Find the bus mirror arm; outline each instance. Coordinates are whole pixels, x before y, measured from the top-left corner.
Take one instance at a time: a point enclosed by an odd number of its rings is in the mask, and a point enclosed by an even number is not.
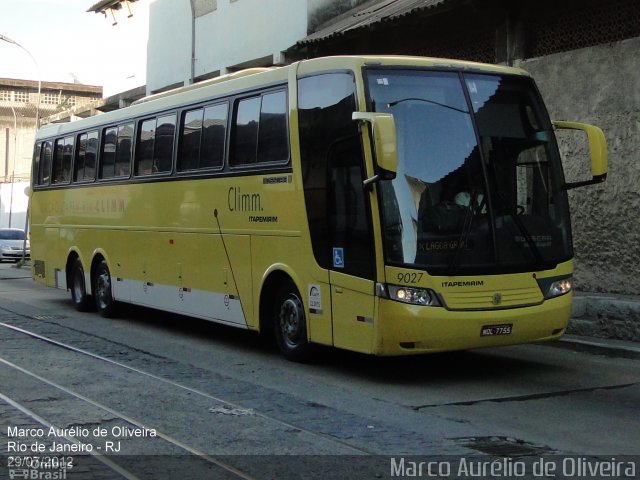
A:
[[[352,114],[353,120],[371,125],[372,138],[377,169],[377,173],[372,177],[364,181],[365,189],[370,185],[381,179],[394,179],[398,168],[397,149],[397,142],[395,122],[392,114],[375,112],[361,112],[357,111]]]
[[[363,187],[365,191],[365,192],[369,192],[373,191],[373,185],[378,182],[381,178],[380,175],[377,174],[372,177],[368,178],[363,181]]]
[[[594,177],[590,180],[575,182],[568,182],[564,184],[563,189],[565,190],[569,190],[580,187],[585,186],[598,184],[606,182],[607,173],[599,176]]]

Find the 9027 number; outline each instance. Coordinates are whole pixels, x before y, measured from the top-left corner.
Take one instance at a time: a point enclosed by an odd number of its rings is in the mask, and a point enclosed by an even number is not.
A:
[[[398,273],[397,278],[399,283],[408,284],[415,284],[419,282],[422,278],[424,274],[415,272],[409,272],[405,273]]]

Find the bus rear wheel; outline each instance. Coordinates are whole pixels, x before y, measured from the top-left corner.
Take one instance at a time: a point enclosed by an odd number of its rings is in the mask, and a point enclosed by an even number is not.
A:
[[[94,290],[94,298],[97,309],[100,315],[106,318],[111,318],[115,316],[117,308],[117,304],[113,298],[112,291],[112,280],[108,266],[106,261],[102,260],[96,267],[93,280]]]
[[[312,351],[312,347],[309,343],[307,337],[307,330],[304,306],[298,291],[292,282],[288,282],[279,289],[274,308],[274,327],[276,340],[279,348],[283,355],[288,359],[294,361],[305,361],[310,358]]]
[[[91,309],[92,303],[92,298],[87,294],[84,271],[82,264],[80,259],[76,259],[73,264],[70,277],[71,279],[71,286],[70,288],[72,301],[76,310],[83,312]]]

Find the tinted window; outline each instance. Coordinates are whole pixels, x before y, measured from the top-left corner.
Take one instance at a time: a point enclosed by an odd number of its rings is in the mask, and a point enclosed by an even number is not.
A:
[[[333,248],[342,248],[344,253],[344,268],[339,269],[345,273],[366,278],[373,278],[374,272],[372,238],[368,199],[362,186],[364,175],[364,161],[358,124],[352,120],[352,113],[356,110],[355,83],[352,75],[339,73],[322,75],[300,79],[299,84],[299,129],[303,180],[307,212],[315,259],[322,268],[333,268],[332,255]]]
[[[132,152],[132,143],[134,127],[133,123],[129,124],[118,126],[117,151],[115,169],[115,177],[128,177],[130,173],[130,169]]]
[[[173,148],[174,143],[176,118],[175,114],[172,114],[158,118],[154,154],[154,163],[153,167],[154,173],[170,172],[172,170]]]
[[[287,105],[285,91],[263,95],[260,118],[258,144],[258,154],[257,158],[259,162],[271,162],[280,161],[288,159],[288,142],[286,112]]]
[[[41,152],[41,159],[40,163],[39,176],[38,175],[40,185],[48,185],[50,180],[50,171],[53,154],[53,147],[52,142],[46,140],[43,144]]]
[[[100,178],[110,178],[115,176],[115,164],[117,144],[117,139],[118,131],[116,127],[112,127],[104,130],[103,134],[100,169]]]
[[[228,107],[226,103],[224,104],[216,105],[205,108],[203,123],[202,140],[200,156],[200,168],[222,167],[224,157]]]
[[[91,181],[95,179],[95,170],[97,153],[98,137],[98,131],[85,133],[78,136],[76,159],[74,166],[74,181],[80,182],[87,181]]]
[[[245,99],[238,102],[235,114],[233,144],[233,154],[230,159],[230,164],[233,166],[243,165],[256,163],[257,149],[257,140],[258,126],[260,118],[261,97],[256,97]]]
[[[147,175],[152,173],[155,135],[156,123],[156,119],[151,119],[141,122],[139,125],[138,138],[138,144],[136,150],[136,160],[135,175]]]
[[[204,108],[190,111],[184,113],[183,118],[182,133],[178,157],[178,171],[197,169],[199,165],[200,155],[200,147],[201,139]]]
[[[230,165],[235,166],[248,165],[257,163],[280,162],[288,160],[289,154],[287,123],[287,113],[286,91],[279,91],[266,94],[262,96],[243,99],[237,102],[234,117],[234,129],[232,137],[232,149],[230,157]]]
[[[136,149],[136,164],[135,175],[147,175],[171,171],[173,154],[173,146],[175,130],[175,114],[165,116],[146,120],[139,125],[138,140],[138,145]]]
[[[100,178],[127,177],[130,175],[132,151],[132,143],[134,128],[133,122],[115,127],[110,127],[104,130],[102,144],[100,174]]]
[[[84,180],[94,180],[96,175],[97,160],[99,139],[98,131],[92,131],[94,132],[89,132],[87,140],[85,161],[85,165]]]
[[[180,151],[178,159],[178,171],[222,167],[224,159],[228,105],[223,103],[185,112],[183,116],[182,137],[180,143]]]
[[[55,140],[55,146],[52,167],[52,184],[56,184],[69,183],[71,176],[71,170],[74,142],[74,137],[67,137]]]
[[[38,142],[35,146],[34,152],[33,161],[32,177],[34,186],[39,184],[39,176],[41,161],[41,157],[43,149],[42,148],[43,145],[42,142]]]

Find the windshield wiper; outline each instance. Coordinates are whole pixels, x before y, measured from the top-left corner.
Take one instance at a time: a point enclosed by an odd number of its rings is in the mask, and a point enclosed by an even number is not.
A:
[[[512,211],[508,206],[507,202],[504,197],[503,194],[497,191],[495,196],[499,201],[503,211],[507,213],[511,218],[516,226],[523,236],[533,255],[535,264],[541,267],[545,263],[538,247],[524,224],[517,214]],[[490,163],[488,170],[490,170],[495,184],[498,185],[496,169],[494,164]]]
[[[541,254],[539,249],[526,227],[519,216],[508,208],[505,208],[505,212],[510,216],[520,232],[521,232],[535,259],[536,264],[540,266],[544,265],[544,259]],[[503,208],[505,207],[505,201],[500,193],[496,195],[500,200],[500,202]]]
[[[387,103],[387,108],[391,108],[401,103],[408,101],[418,101],[427,103],[435,105],[469,115],[469,111],[461,109],[445,104],[435,101],[427,99],[415,97],[408,97],[410,98],[405,98],[394,101]]]
[[[455,274],[454,270],[460,253],[465,246],[472,228],[473,220],[476,214],[476,206],[481,212],[482,206],[477,206],[476,203],[478,195],[478,190],[474,188],[468,207],[468,209],[465,215],[462,228],[455,251],[447,268],[450,276]]]

